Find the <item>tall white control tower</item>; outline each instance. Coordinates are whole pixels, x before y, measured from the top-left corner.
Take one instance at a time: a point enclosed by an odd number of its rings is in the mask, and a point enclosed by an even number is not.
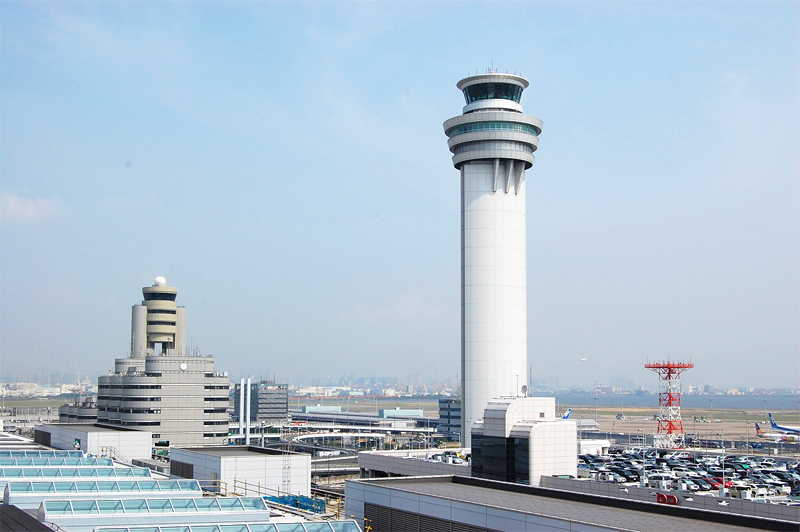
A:
[[[483,417],[485,406],[494,398],[523,396],[522,387],[527,381],[526,207],[525,192],[525,171],[532,167],[542,127],[541,120],[525,114],[519,102],[522,92],[529,84],[527,80],[516,75],[491,72],[462,79],[457,85],[467,99],[461,115],[443,123],[454,165],[461,173],[461,206],[462,382],[462,444],[471,447],[470,426]]]

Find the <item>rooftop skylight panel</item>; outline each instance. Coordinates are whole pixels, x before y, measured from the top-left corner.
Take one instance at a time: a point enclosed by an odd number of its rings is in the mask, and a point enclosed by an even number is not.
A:
[[[41,473],[41,476],[46,477],[57,477],[61,476],[60,473],[60,468],[55,468],[49,467],[47,468],[42,468],[40,469]]]
[[[173,480],[168,481],[159,481],[158,485],[161,491],[180,491],[180,487],[177,481]]]
[[[113,468],[99,468],[95,469],[97,476],[104,477],[108,477],[115,476],[115,473]]]
[[[59,465],[52,463],[50,458],[31,458],[31,464],[36,466]],[[63,458],[58,459],[54,458],[51,460],[56,462],[63,461]]]
[[[23,476],[26,477],[40,477],[42,476],[42,472],[41,468],[25,468],[23,471]]]
[[[192,499],[177,499],[171,501],[173,508],[175,512],[197,512],[198,510]]]
[[[132,499],[130,500],[124,500],[122,501],[125,512],[130,513],[146,513],[148,510],[147,505],[144,499]]]
[[[273,524],[252,524],[248,526],[250,527],[250,532],[277,532],[277,530]]]
[[[99,500],[97,502],[100,513],[106,514],[115,513],[120,513],[125,512],[121,500]]]
[[[140,490],[145,491],[158,491],[158,483],[155,481],[138,481],[140,489]]]
[[[192,526],[192,532],[220,532],[220,528],[216,525],[201,525],[197,526]],[[274,532],[274,528],[273,530],[269,532]],[[139,532],[138,530],[135,532]]]
[[[45,501],[45,509],[48,514],[71,514],[72,512],[69,501]]]
[[[54,482],[55,491],[61,493],[73,492],[77,492],[77,488],[75,482],[65,481]]]
[[[4,468],[2,474],[3,477],[8,478],[18,477],[22,477],[24,471],[20,468]]]
[[[61,477],[77,477],[81,474],[79,474],[79,469],[77,468],[62,468],[61,471]]]
[[[97,481],[98,491],[107,492],[111,492],[120,491],[117,481]]]
[[[217,502],[216,498],[209,498],[207,499],[203,499],[195,500],[195,503],[200,511],[220,511],[220,507]]]
[[[97,501],[93,500],[75,500],[71,502],[73,514],[95,514],[99,513]]]
[[[97,492],[97,486],[96,482],[90,481],[75,481],[76,487],[79,492]]]
[[[298,523],[276,523],[279,532],[306,532],[302,525]]]
[[[362,532],[354,521],[338,521],[329,523],[335,532]]]
[[[160,532],[191,532],[191,528],[187,526],[171,526],[163,527],[164,526],[160,527]]]
[[[265,510],[266,506],[264,500],[258,497],[244,497],[240,499],[240,500],[245,510]]]
[[[172,512],[173,510],[168,499],[149,499],[146,501],[151,513],[155,513]]]
[[[32,485],[28,482],[12,482],[7,485],[10,492],[21,493],[28,492],[32,492]]]
[[[120,491],[129,492],[140,491],[139,484],[135,481],[117,481],[118,486]]]
[[[241,511],[245,509],[241,503],[238,498],[219,498],[217,501],[223,511]]]
[[[32,482],[31,484],[34,492],[39,493],[50,493],[55,492],[55,485],[51,482]]]
[[[94,477],[98,476],[98,470],[95,468],[91,468],[85,467],[83,468],[79,468],[79,475],[82,477]]]
[[[327,523],[305,523],[304,526],[308,532],[332,532],[331,526]]]
[[[179,485],[181,490],[196,491],[201,491],[198,480],[180,480],[182,481],[177,481]]]
[[[237,525],[220,525],[220,532],[250,532],[247,525],[235,524]]]

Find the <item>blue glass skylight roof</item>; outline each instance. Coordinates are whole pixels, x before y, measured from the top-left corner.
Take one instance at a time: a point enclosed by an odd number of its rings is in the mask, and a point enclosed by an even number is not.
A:
[[[73,481],[8,481],[7,490],[12,493],[51,492],[57,493],[68,492],[86,493],[91,492],[107,493],[116,492],[153,492],[157,493],[168,492],[173,493],[186,491],[195,492],[202,492],[197,480],[132,480],[128,481],[106,480],[77,480]]]
[[[81,451],[69,450],[0,450],[0,457],[14,457],[19,458],[23,457],[32,458],[41,458],[64,457],[80,458],[84,456]]]
[[[46,516],[61,515],[73,515],[89,513],[117,513],[124,514],[147,513],[200,513],[204,512],[227,513],[239,513],[256,511],[270,513],[262,498],[256,497],[209,497],[207,498],[191,498],[181,499],[159,498],[84,500],[54,500],[44,501],[40,509]]]
[[[336,521],[292,523],[231,524],[178,526],[144,527],[108,527],[96,528],[94,532],[362,532],[355,520],[338,520]]]
[[[101,458],[49,457],[40,458],[0,456],[0,467],[11,466],[87,466],[95,467],[100,466],[113,466],[113,461],[109,458]]]
[[[19,467],[11,467],[5,466],[0,468],[0,478],[41,477],[59,478],[90,477],[131,478],[137,477],[146,478],[152,477],[149,468],[124,468],[102,467],[74,467],[70,466],[50,467],[31,467],[27,466]]]

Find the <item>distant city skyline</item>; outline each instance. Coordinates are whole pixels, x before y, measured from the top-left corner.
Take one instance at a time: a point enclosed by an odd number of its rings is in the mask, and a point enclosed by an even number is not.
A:
[[[0,37],[0,375],[109,370],[130,351],[130,308],[159,274],[181,289],[181,303],[191,309],[186,343],[215,356],[215,367],[232,375],[279,375],[297,382],[350,372],[455,381],[460,370],[459,183],[443,141],[442,122],[460,111],[454,82],[492,67],[527,77],[524,106],[547,127],[527,185],[528,355],[535,377],[584,388],[624,376],[637,386],[656,387],[653,375],[642,367],[646,360],[691,359],[695,365],[684,381],[729,386],[800,388],[800,190],[800,35],[797,2],[654,3],[526,2],[515,4],[514,31],[508,32],[508,13],[490,2],[376,3],[170,2],[25,2],[3,1]]]

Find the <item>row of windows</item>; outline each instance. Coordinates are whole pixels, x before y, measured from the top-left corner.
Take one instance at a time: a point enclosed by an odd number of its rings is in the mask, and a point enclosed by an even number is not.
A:
[[[203,399],[206,401],[221,401],[230,402],[230,401],[229,397],[207,397]]]
[[[538,136],[539,132],[534,126],[528,124],[511,122],[495,121],[477,122],[465,124],[455,127],[448,132],[449,137],[477,131],[494,131],[498,130],[517,131]]]
[[[143,401],[152,402],[160,402],[162,397],[125,397],[125,402],[139,402]],[[121,396],[117,395],[112,396],[106,395],[98,395],[98,401],[109,400],[121,400]]]
[[[135,409],[129,408],[107,407],[99,407],[98,409],[99,411],[114,412],[136,414],[160,414],[162,409]]]
[[[229,385],[207,385],[203,387],[205,388],[203,389],[210,390],[227,390],[229,389]]]
[[[127,426],[160,426],[162,422],[158,421],[150,421],[138,422],[124,421],[120,421],[118,425]]]
[[[227,431],[222,433],[204,433],[203,436],[206,437],[227,437],[228,435]]]
[[[100,384],[102,385],[98,385],[98,389],[157,389],[161,389],[161,385],[147,385],[131,384],[121,385],[117,384],[113,385],[104,385]]]
[[[523,90],[521,86],[515,84],[501,83],[495,83],[491,82],[472,85],[462,90],[467,104],[471,103],[475,101],[487,99],[504,99],[519,102]]]
[[[529,153],[533,152],[531,145],[527,143],[511,141],[485,141],[483,142],[475,142],[463,144],[456,147],[453,153],[455,155],[467,152],[483,150],[500,150],[523,151]]]
[[[210,408],[208,409],[204,409],[204,413],[227,413],[228,408]]]
[[[147,324],[148,326],[153,325],[173,326],[177,326],[175,322],[159,321],[148,321]]]
[[[154,292],[152,293],[144,293],[143,296],[145,301],[155,301],[159,300],[168,301],[175,301],[177,294],[173,293]]]
[[[223,420],[225,421],[204,421],[204,425],[207,426],[222,425],[226,426],[229,424],[228,420]]]

